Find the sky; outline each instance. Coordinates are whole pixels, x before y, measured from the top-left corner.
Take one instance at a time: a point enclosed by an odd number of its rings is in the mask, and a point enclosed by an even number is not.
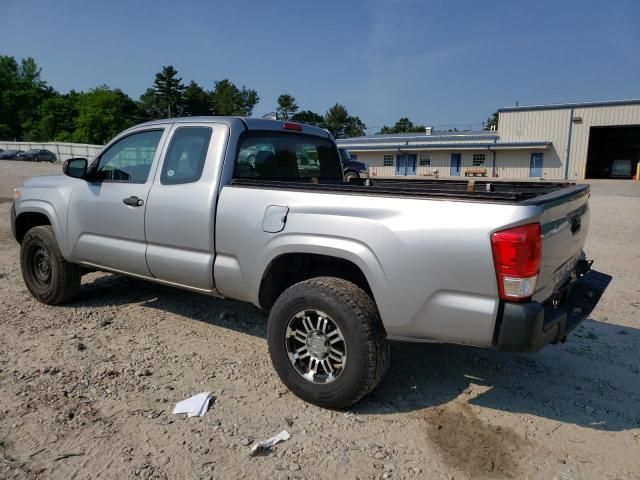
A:
[[[186,84],[192,79],[210,90],[216,80],[226,79],[257,90],[261,100],[254,110],[255,117],[275,110],[277,95],[290,92],[301,108],[323,113],[337,101],[364,121],[370,133],[405,116],[417,123],[443,128],[477,128],[500,106],[640,98],[640,0],[541,0],[472,0],[264,1],[66,0],[0,0],[0,55],[35,58],[47,83],[62,92],[89,89],[101,84],[121,89],[136,99],[150,85],[163,65],[173,65]]]

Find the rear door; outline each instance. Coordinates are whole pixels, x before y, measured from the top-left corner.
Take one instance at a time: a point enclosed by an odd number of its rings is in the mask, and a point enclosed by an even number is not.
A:
[[[74,259],[109,269],[145,276],[150,275],[145,258],[146,243],[145,234],[145,214],[147,199],[159,158],[162,144],[166,135],[164,127],[154,127],[134,131],[118,139],[100,154],[92,168],[91,180],[81,182],[74,188],[69,205],[68,235]]]
[[[146,262],[152,275],[161,280],[206,291],[214,290],[213,274],[215,221],[215,208],[220,172],[230,128],[226,124],[200,123],[176,123],[170,132],[163,161],[150,190],[145,218],[147,247]]]

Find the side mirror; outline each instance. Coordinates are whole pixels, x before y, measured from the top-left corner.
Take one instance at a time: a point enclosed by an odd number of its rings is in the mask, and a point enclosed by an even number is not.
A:
[[[62,168],[65,175],[75,178],[85,179],[87,174],[88,160],[85,158],[70,158],[72,159],[65,160]]]

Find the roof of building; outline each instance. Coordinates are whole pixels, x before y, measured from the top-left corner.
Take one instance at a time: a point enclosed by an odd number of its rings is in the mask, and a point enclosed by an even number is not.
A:
[[[452,142],[461,141],[486,140],[496,140],[499,134],[495,131],[469,131],[447,132],[435,132],[429,135],[421,132],[417,133],[382,134],[370,135],[335,140],[342,145],[366,143],[377,144],[390,142],[393,143],[420,142],[428,142],[426,143],[447,141]]]
[[[580,108],[601,107],[635,105],[640,104],[640,99],[625,99],[621,100],[599,101],[586,102],[566,103],[539,105],[515,106],[503,107],[498,110],[500,112],[527,111],[532,110],[548,110],[561,109]]]
[[[354,152],[365,151],[396,151],[405,150],[422,151],[445,150],[482,150],[515,149],[546,149],[551,146],[551,142],[545,141],[509,142],[500,142],[495,134],[483,139],[478,139],[475,137],[466,138],[467,141],[443,141],[441,137],[438,141],[424,141],[424,136],[418,141],[402,138],[393,140],[387,138],[387,141],[379,142],[367,141],[366,137],[356,137],[348,139],[337,139],[338,146]],[[470,138],[474,139],[469,142]]]

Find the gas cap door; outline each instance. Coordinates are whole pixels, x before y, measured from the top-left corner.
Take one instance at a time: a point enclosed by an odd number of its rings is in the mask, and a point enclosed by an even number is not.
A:
[[[287,215],[289,210],[288,207],[284,206],[271,205],[267,207],[263,220],[262,228],[264,232],[271,233],[276,233],[282,231],[285,227]]]

